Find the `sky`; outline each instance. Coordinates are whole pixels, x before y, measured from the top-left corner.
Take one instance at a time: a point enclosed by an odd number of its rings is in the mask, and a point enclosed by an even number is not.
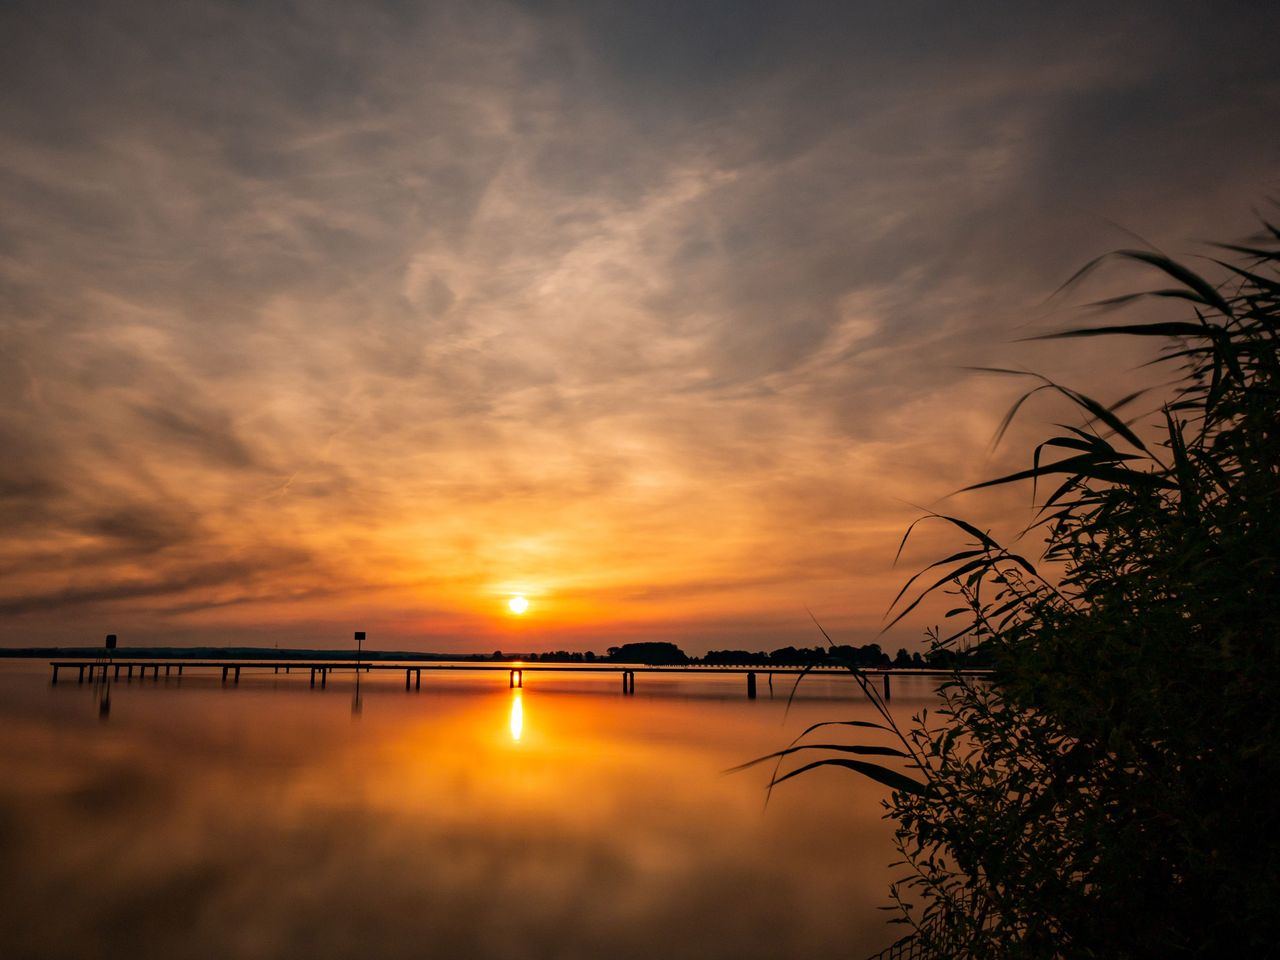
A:
[[[1057,295],[1061,283],[1097,254],[1146,243],[1186,259],[1250,234],[1280,187],[1280,7],[1268,4],[619,3],[603,2],[9,2],[0,14],[0,645],[130,643],[344,646],[363,628],[370,647],[448,651],[597,649],[633,640],[672,640],[690,652],[822,643],[811,613],[836,641],[920,648],[932,609],[880,636],[886,610],[905,577],[951,544],[927,528],[894,566],[900,535],[924,510],[950,510],[1012,535],[1028,520],[1029,491],[952,497],[958,488],[1023,464],[1055,411],[1030,404],[1012,435],[993,452],[992,432],[1024,385],[968,368],[1002,364],[1043,372],[1110,399],[1155,376],[1129,344],[1023,342],[1026,337],[1089,322],[1088,301],[1153,279],[1121,269]],[[518,618],[505,605],[516,594],[531,604]]]

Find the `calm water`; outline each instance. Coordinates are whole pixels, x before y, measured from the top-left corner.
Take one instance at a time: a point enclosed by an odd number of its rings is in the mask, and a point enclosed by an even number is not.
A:
[[[820,771],[780,787],[764,809],[765,767],[724,776],[723,769],[781,747],[811,721],[871,716],[847,678],[806,679],[786,719],[784,681],[748,702],[742,677],[637,677],[635,697],[622,697],[618,677],[527,674],[523,691],[508,690],[506,673],[446,676],[424,672],[421,692],[405,693],[402,673],[362,681],[362,710],[353,716],[351,675],[331,677],[327,690],[309,689],[306,675],[245,674],[238,687],[222,688],[216,672],[112,684],[110,719],[100,723],[93,688],[65,678],[52,688],[46,662],[0,662],[0,951],[4,957],[155,957],[780,958],[863,958],[898,937],[882,909],[892,853],[890,826],[880,819],[883,788],[841,771]],[[927,680],[895,681],[894,706],[904,719],[928,697]]]

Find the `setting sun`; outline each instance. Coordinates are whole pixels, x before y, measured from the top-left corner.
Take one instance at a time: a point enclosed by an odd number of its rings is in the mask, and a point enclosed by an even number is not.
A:
[[[527,599],[523,596],[514,596],[508,602],[508,607],[513,614],[520,615],[525,613],[529,605]]]

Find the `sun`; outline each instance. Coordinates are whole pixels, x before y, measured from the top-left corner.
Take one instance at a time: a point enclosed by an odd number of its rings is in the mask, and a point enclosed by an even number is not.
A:
[[[524,596],[518,595],[509,599],[507,604],[511,612],[516,615],[523,615],[528,608],[529,604],[527,600]]]

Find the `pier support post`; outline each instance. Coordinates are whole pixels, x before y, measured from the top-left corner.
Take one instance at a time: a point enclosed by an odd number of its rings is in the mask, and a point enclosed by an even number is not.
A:
[[[238,664],[234,669],[234,681],[237,685],[239,683],[240,677],[241,668]]]
[[[310,669],[310,685],[313,689],[315,686],[316,672],[316,668],[312,667]]]
[[[747,686],[747,697],[754,700],[757,696],[756,683],[756,676],[754,672],[749,672],[746,674]]]
[[[422,671],[421,668],[415,668],[415,690],[420,690],[421,682],[421,675]]]
[[[321,686],[322,690],[326,687],[327,683],[327,677],[328,669],[329,668],[325,667],[320,668]]]
[[[133,675],[133,664],[127,664],[127,679],[132,679]]]
[[[406,667],[405,682],[405,689],[408,690],[410,689],[410,678],[411,670]]]
[[[883,695],[885,701],[889,701],[891,696],[890,680],[890,676],[887,672],[883,677]]]
[[[514,688],[522,688],[523,684],[522,671],[521,669],[514,669],[510,671],[509,687]]]
[[[227,681],[228,675],[228,667],[224,665],[221,669],[221,682],[225,685]]]
[[[166,677],[170,676],[171,668],[172,664],[165,664],[165,673]]]

